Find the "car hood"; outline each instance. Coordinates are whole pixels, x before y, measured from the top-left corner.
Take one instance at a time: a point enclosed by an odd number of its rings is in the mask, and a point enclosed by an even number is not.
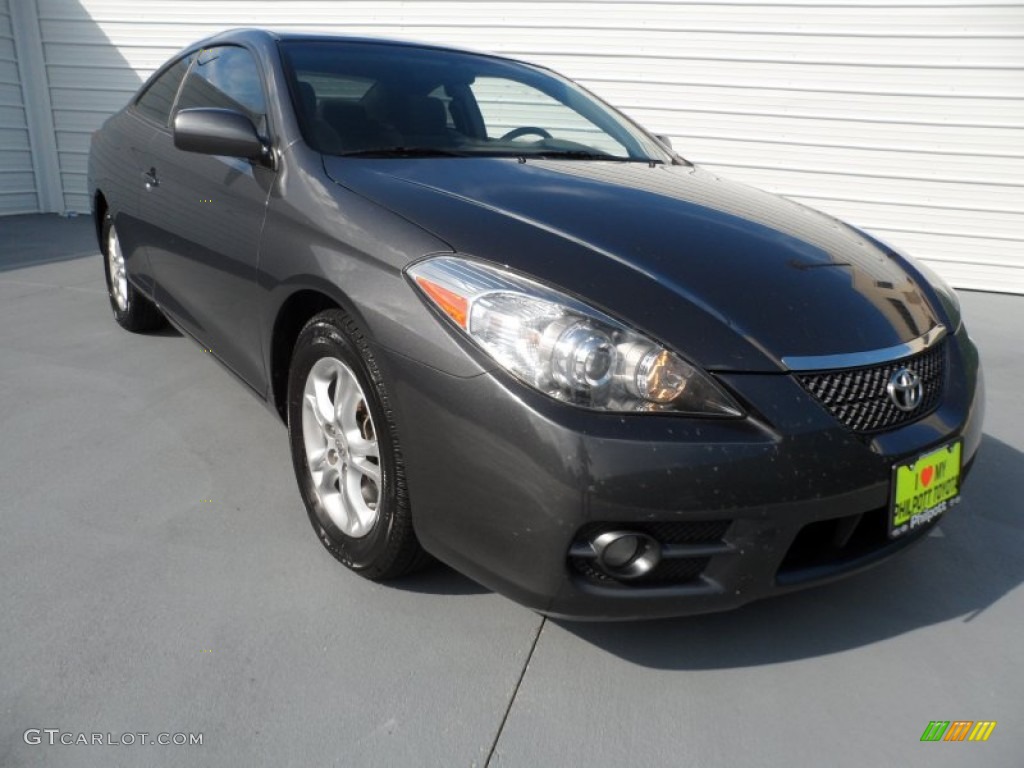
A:
[[[888,348],[920,336],[940,322],[915,271],[898,255],[836,219],[770,193],[720,178],[699,168],[658,164],[498,158],[363,159],[324,157],[329,177],[430,231],[458,251],[507,265],[545,280],[646,331],[710,370],[784,370],[784,357],[830,355]]]

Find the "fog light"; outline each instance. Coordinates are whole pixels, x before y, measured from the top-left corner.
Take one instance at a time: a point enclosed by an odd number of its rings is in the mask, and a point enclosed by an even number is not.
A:
[[[606,546],[602,554],[602,561],[610,568],[617,569],[625,566],[632,562],[642,549],[642,542],[638,537],[629,535],[616,539]]]
[[[608,531],[600,534],[591,539],[590,543],[595,553],[598,567],[605,573],[617,579],[634,579],[645,575],[655,568],[661,559],[661,548],[658,542],[647,534],[627,531]]]

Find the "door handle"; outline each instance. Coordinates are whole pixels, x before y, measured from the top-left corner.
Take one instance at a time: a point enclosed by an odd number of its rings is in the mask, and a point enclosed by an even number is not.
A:
[[[145,181],[145,185],[147,189],[152,189],[159,186],[159,180],[155,168],[151,168],[143,174]]]

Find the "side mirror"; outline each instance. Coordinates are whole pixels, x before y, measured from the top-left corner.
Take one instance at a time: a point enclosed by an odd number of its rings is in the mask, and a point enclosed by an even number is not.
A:
[[[668,149],[672,149],[672,144],[670,139],[667,135],[659,134],[655,134],[654,137],[660,142]]]
[[[257,159],[265,158],[270,150],[258,135],[255,127],[248,117],[237,111],[217,108],[191,108],[179,111],[175,116],[173,124],[173,139],[175,147],[181,150],[205,154]]]

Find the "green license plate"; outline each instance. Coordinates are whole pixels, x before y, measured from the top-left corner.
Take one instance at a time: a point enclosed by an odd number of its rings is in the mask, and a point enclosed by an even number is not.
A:
[[[942,514],[959,499],[961,468],[961,441],[957,440],[940,448],[894,467],[889,522],[889,538],[898,538],[931,521]]]

